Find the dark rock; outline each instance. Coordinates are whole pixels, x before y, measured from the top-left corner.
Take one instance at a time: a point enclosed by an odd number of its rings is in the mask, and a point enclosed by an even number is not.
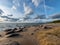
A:
[[[15,30],[17,30],[17,28],[12,29]]]
[[[38,27],[37,29],[34,30],[34,32],[39,31]]]
[[[31,35],[34,35],[34,33],[31,33]]]
[[[20,27],[18,28],[17,28],[12,29],[16,32],[23,32],[25,28],[26,27]]]
[[[20,32],[19,28],[18,30],[15,30],[15,32]]]
[[[52,29],[52,27],[50,26],[44,26],[43,29]]]
[[[16,41],[12,42],[11,41],[10,45],[21,45]]]
[[[6,35],[14,33],[13,29],[12,31],[6,32]]]
[[[40,25],[40,27],[43,27],[43,25]]]
[[[7,37],[7,38],[12,37],[16,37],[20,35],[16,33],[12,33],[13,34],[9,34]]]
[[[23,29],[18,29],[20,30],[15,30],[18,32],[23,32]]]
[[[28,30],[24,28],[20,28],[20,29],[14,31],[17,32],[24,32]]]
[[[1,35],[0,35],[1,38],[3,36]]]
[[[13,30],[11,29],[5,29],[7,30],[3,30],[6,32]]]
[[[19,30],[15,30],[15,32],[23,32],[23,29],[17,29]]]
[[[24,32],[28,30],[26,29],[17,29],[19,30],[15,30],[15,32]]]

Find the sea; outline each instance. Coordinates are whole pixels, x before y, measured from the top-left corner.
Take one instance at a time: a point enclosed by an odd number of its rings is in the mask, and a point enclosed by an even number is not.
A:
[[[41,23],[0,23],[0,31],[7,29],[12,29],[17,27],[28,26],[26,27],[31,26],[35,26],[43,24]]]

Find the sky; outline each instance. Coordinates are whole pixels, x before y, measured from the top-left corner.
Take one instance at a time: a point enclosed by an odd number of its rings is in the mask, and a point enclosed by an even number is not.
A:
[[[0,0],[0,22],[25,22],[23,21],[27,22],[42,22],[51,21],[51,19],[59,19],[60,17],[60,0]],[[49,20],[48,21],[48,19],[49,19]],[[34,20],[35,21],[33,21],[33,20]]]

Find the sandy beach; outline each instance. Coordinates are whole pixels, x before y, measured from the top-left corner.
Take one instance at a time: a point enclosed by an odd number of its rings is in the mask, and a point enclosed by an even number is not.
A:
[[[59,41],[60,41],[60,37],[57,37],[57,36],[53,35],[55,29],[55,31],[58,31],[58,33],[57,34],[59,34],[59,36],[60,36],[59,30],[60,31],[60,23],[51,23],[51,24],[49,23],[49,24],[38,25],[38,26],[30,26],[30,27],[18,27],[18,28],[13,28],[13,29],[6,29],[3,31],[0,32],[0,45],[52,45],[53,44],[53,45],[58,45],[59,44],[60,45]],[[52,35],[49,34],[52,33]],[[48,35],[46,33],[48,33]],[[46,36],[45,38],[44,36]],[[55,39],[57,39],[55,40]],[[53,43],[51,44],[51,43]],[[51,37],[52,36],[52,37]],[[50,38],[51,38],[51,39]],[[50,39],[50,40],[49,39]],[[57,42],[56,42],[57,41]]]

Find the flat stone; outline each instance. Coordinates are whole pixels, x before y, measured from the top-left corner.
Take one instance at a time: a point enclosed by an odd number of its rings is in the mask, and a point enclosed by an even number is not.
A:
[[[16,33],[12,33],[13,34],[9,34],[7,37],[7,38],[12,37],[16,37],[20,35]]]

